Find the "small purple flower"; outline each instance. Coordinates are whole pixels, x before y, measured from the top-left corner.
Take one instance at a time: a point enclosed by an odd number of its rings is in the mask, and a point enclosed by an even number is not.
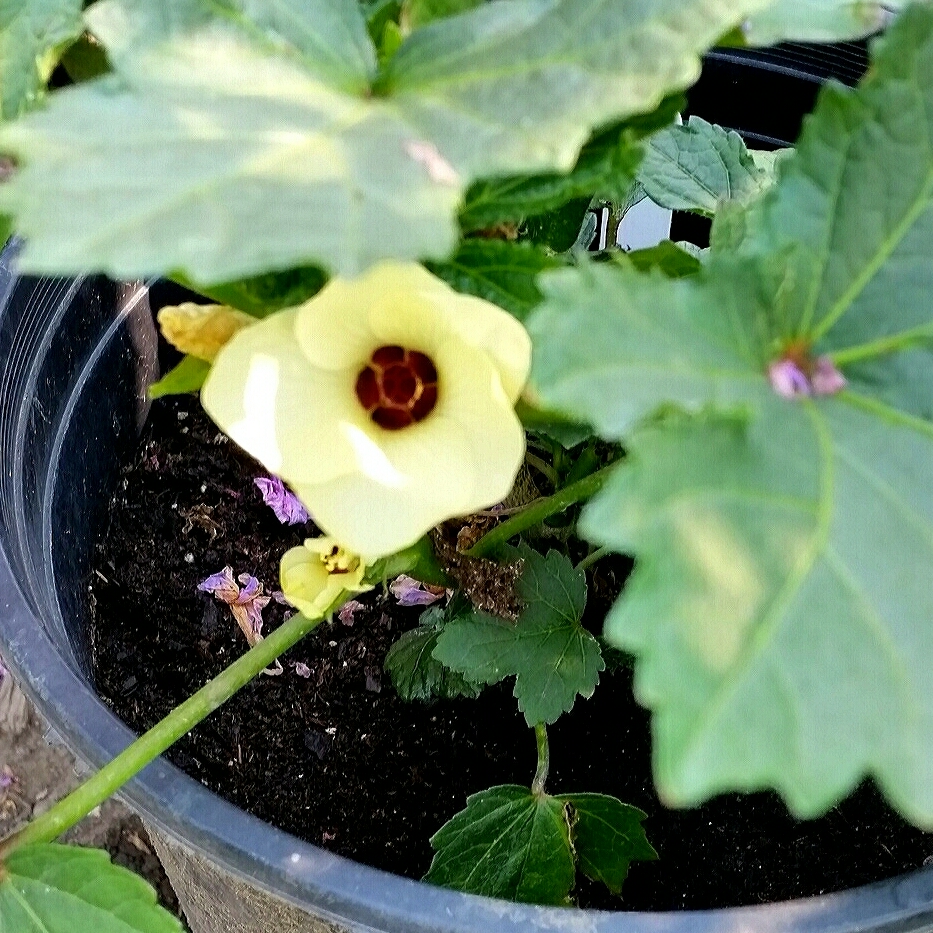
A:
[[[771,385],[777,394],[785,398],[793,398],[801,396],[808,396],[812,394],[812,387],[806,375],[794,360],[785,358],[774,362],[769,365],[768,374]]]
[[[822,356],[817,359],[811,380],[814,393],[818,395],[830,395],[835,394],[845,388],[847,382],[845,378],[836,368],[830,358],[826,356]]]
[[[341,623],[351,628],[354,623],[354,616],[355,612],[363,608],[363,604],[356,600],[350,599],[341,608],[338,613],[338,617]]]
[[[294,665],[295,674],[305,679],[311,678],[311,671],[307,664],[300,662],[296,662]]]
[[[254,484],[259,488],[265,504],[271,507],[278,520],[285,525],[301,524],[310,521],[310,515],[297,497],[285,487],[281,479],[274,477],[259,477],[254,480]]]
[[[444,590],[439,588],[429,588],[420,582],[406,575],[399,575],[389,586],[389,590],[398,601],[401,606],[426,606],[438,601],[443,594]]]

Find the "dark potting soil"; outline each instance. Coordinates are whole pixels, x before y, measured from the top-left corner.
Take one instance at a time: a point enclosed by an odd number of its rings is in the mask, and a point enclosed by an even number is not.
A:
[[[260,676],[168,753],[177,766],[239,806],[305,840],[369,865],[417,878],[425,873],[433,856],[428,838],[476,792],[500,783],[530,784],[535,765],[535,741],[518,710],[508,683],[486,690],[479,699],[407,703],[398,698],[382,665],[387,650],[403,631],[417,624],[419,610],[402,608],[383,592],[367,593],[350,624],[337,620],[312,634],[283,657],[283,676]],[[99,547],[91,582],[97,688],[122,718],[138,731],[149,727],[246,649],[244,639],[225,606],[196,591],[197,583],[225,566],[257,576],[269,591],[276,589],[280,553],[314,533],[313,526],[282,527],[252,484],[261,469],[219,434],[191,397],[155,402],[139,455],[127,471],[112,505],[110,526]],[[581,878],[575,897],[580,906],[634,910],[700,909],[792,899],[852,887],[916,869],[933,856],[933,837],[902,822],[869,783],[818,821],[801,822],[791,817],[776,794],[725,795],[695,810],[670,811],[657,800],[651,780],[649,718],[632,696],[630,671],[618,665],[604,674],[593,698],[577,705],[551,729],[552,792],[602,791],[646,811],[645,828],[661,859],[633,865],[620,898]],[[629,568],[620,558],[598,562],[591,574],[588,622],[595,631]],[[285,608],[273,601],[264,612],[267,630],[281,623]],[[307,664],[311,676],[301,677],[295,663]]]

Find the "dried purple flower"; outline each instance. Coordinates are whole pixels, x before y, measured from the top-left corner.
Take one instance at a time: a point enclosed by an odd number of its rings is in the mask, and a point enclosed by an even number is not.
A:
[[[769,364],[768,374],[771,385],[777,394],[785,398],[795,398],[801,396],[808,396],[812,394],[812,387],[806,375],[793,359],[784,358]]]
[[[354,623],[354,615],[357,610],[364,608],[363,604],[356,600],[351,599],[344,603],[338,613],[338,617],[341,622],[348,627],[352,627]]]
[[[311,675],[311,671],[307,664],[300,662],[296,662],[294,665],[295,674],[303,678],[308,679]]]
[[[251,647],[262,639],[262,611],[270,600],[270,596],[264,596],[262,585],[256,578],[246,573],[240,574],[238,578],[240,586],[234,579],[232,568],[228,566],[221,571],[212,575],[198,585],[197,590],[204,592],[208,592],[227,604]]]
[[[229,604],[235,602],[239,595],[239,588],[234,580],[232,567],[226,566],[223,570],[208,577],[197,586],[197,590],[210,593],[219,599]]]
[[[830,358],[826,356],[822,356],[817,359],[811,379],[813,390],[816,395],[832,395],[842,390],[848,382],[835,366]]]
[[[262,495],[264,503],[271,508],[279,521],[284,524],[301,524],[310,521],[310,515],[297,497],[285,487],[281,479],[277,477],[259,477],[254,479],[254,483],[259,489]]]
[[[389,586],[389,590],[398,601],[401,606],[427,606],[439,600],[445,590],[436,588],[428,588],[419,581],[405,575],[399,575]]]

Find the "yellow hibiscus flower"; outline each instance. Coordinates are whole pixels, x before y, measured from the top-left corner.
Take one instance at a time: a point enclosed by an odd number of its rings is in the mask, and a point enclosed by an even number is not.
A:
[[[276,314],[235,334],[219,353],[200,397],[207,412],[235,441],[291,486],[324,531],[369,560],[405,549],[440,521],[490,506],[508,495],[524,456],[525,437],[513,407],[527,379],[532,345],[523,327],[505,311],[481,299],[460,294],[417,264],[383,263],[356,280],[334,280],[306,304]]]

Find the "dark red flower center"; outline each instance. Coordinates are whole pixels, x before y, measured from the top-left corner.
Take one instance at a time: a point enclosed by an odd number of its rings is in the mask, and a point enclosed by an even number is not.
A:
[[[438,375],[432,360],[425,354],[395,345],[381,346],[373,353],[370,362],[358,375],[355,388],[358,399],[375,423],[388,430],[397,430],[424,420],[436,406],[438,395]]]

